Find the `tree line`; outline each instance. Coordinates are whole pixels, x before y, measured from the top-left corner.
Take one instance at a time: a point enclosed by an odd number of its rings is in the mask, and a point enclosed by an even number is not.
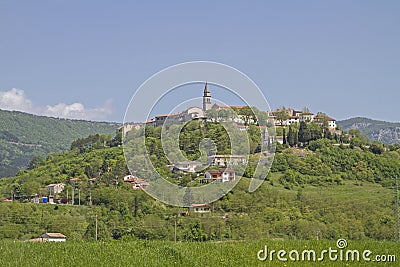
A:
[[[278,146],[276,155],[266,182],[256,191],[250,194],[247,190],[250,181],[244,177],[229,194],[211,204],[211,212],[201,215],[185,209],[168,206],[153,199],[140,190],[133,190],[130,184],[123,182],[123,178],[128,172],[121,145],[111,146],[112,137],[94,136],[75,142],[71,151],[52,154],[32,162],[30,170],[19,171],[15,177],[0,180],[0,194],[5,198],[16,197],[14,202],[0,204],[0,239],[28,239],[46,231],[64,232],[70,239],[94,239],[97,217],[98,239],[150,239],[173,240],[176,223],[177,240],[189,241],[254,239],[276,237],[295,239],[336,239],[340,237],[359,239],[394,240],[395,226],[393,192],[395,177],[399,175],[400,146],[370,142],[356,131],[351,131],[352,138],[348,142],[338,143],[336,139],[323,138],[311,140],[299,147],[287,145]],[[218,147],[218,142],[225,142],[226,134],[214,123],[204,125],[196,122],[189,125],[180,132],[179,146],[189,155],[197,156],[199,152],[188,140],[207,136],[216,142],[220,153],[225,153],[226,145]],[[56,198],[71,198],[74,189],[74,205],[29,204],[29,196],[45,196],[49,194],[46,185],[57,182],[66,183],[66,188]],[[162,159],[161,148],[157,142],[161,129],[154,127],[145,131],[149,140],[146,144],[155,158]],[[259,128],[250,125],[248,134],[254,138],[252,155],[257,155]],[[145,134],[139,130],[127,135],[134,144],[135,136]],[[71,178],[78,178],[79,182],[71,182]],[[165,161],[158,168],[163,168]]]

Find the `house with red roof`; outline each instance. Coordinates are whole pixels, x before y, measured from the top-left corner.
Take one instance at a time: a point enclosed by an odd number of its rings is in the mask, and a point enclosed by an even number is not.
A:
[[[124,182],[130,183],[132,185],[132,189],[136,190],[139,189],[146,189],[149,185],[150,184],[146,181],[140,178],[133,175],[128,175],[124,177]]]
[[[66,236],[60,233],[48,233],[47,232],[36,238],[28,240],[31,242],[66,242]]]
[[[200,182],[203,183],[209,183],[217,181],[218,182],[225,182],[234,181],[235,179],[235,171],[231,169],[226,169],[213,170],[209,170],[205,172],[204,177]]]

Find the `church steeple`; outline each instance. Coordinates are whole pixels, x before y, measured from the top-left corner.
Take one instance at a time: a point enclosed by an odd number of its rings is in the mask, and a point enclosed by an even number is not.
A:
[[[205,84],[203,98],[203,110],[204,112],[210,109],[211,109],[211,95],[210,91],[208,87],[208,83],[206,82]]]
[[[204,91],[204,96],[206,96],[206,94],[210,94],[210,92],[208,88],[208,83],[206,80]]]

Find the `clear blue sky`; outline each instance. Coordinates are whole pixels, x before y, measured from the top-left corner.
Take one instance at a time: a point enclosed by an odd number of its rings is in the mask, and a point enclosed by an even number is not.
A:
[[[166,67],[186,61],[207,60],[224,63],[241,70],[256,82],[265,94],[272,108],[283,106],[298,108],[306,107],[315,112],[322,110],[338,120],[356,116],[361,116],[390,121],[400,121],[398,109],[400,96],[400,1],[241,1],[70,1],[25,1],[1,0],[0,5],[0,109],[16,109],[54,116],[79,117],[101,120],[122,121],[126,107],[135,90],[150,76]]]

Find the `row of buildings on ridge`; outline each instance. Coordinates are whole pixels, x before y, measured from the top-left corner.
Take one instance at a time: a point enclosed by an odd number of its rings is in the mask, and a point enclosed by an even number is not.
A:
[[[191,107],[179,113],[167,114],[161,114],[144,122],[138,123],[127,123],[121,126],[117,129],[117,133],[125,133],[133,129],[138,129],[144,126],[159,126],[171,124],[178,124],[187,122],[192,120],[215,121],[219,118],[207,118],[207,110],[216,110],[214,111],[237,109],[243,108],[246,106],[229,106],[219,105],[216,103],[212,103],[211,93],[206,82],[203,93],[202,102],[202,108],[198,107]],[[301,111],[292,108],[284,109],[287,114],[287,118],[283,122],[277,118],[277,113],[282,111],[282,109],[268,112],[268,117],[274,122],[275,126],[288,126],[292,124],[299,123],[303,121],[310,122],[322,123],[326,121],[328,124],[329,129],[333,130],[337,129],[336,120],[326,115],[316,115],[307,110]],[[249,121],[241,115],[234,114],[230,119],[234,122],[237,123],[239,128],[244,126]],[[258,123],[251,119],[250,123]]]
[[[329,129],[333,130],[337,128],[336,120],[326,115],[316,115],[308,111],[301,111],[290,108],[286,109],[281,109],[272,111],[268,113],[268,116],[273,119],[275,126],[290,126],[288,125],[299,123],[303,121],[306,122],[311,122],[322,123],[325,121],[327,122]],[[287,116],[286,115],[286,119],[282,121],[278,119],[278,113],[280,113],[281,112],[285,112]]]

